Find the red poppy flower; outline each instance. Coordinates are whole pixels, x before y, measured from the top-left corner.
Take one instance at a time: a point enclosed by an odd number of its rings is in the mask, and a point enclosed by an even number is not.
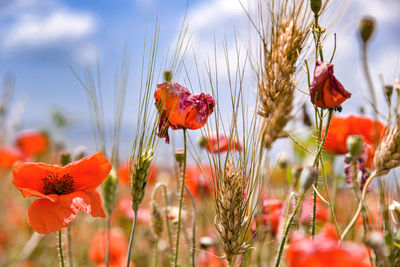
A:
[[[200,168],[196,165],[192,166],[188,166],[186,169],[185,179],[185,183],[188,189],[189,189],[193,196],[197,198],[203,194],[208,194],[210,191],[208,180],[208,179],[212,179],[212,170],[209,166],[205,165]]]
[[[203,137],[199,140],[199,144],[200,146],[205,148],[208,152],[213,153],[222,153],[228,151],[228,149],[237,150],[235,151],[240,151],[242,150],[242,146],[240,142],[234,140],[229,137],[223,136],[222,135],[218,137]]]
[[[382,137],[385,131],[385,126],[381,122],[377,121],[365,116],[352,115],[345,117],[336,117],[336,116],[332,118],[324,146],[324,149],[334,154],[344,154],[348,152],[346,144],[347,137],[351,135],[358,135],[362,137],[366,145],[364,151],[367,155],[366,167],[373,168],[373,162],[375,150],[374,149],[374,145],[375,129],[378,129],[380,138]],[[324,130],[322,136],[325,134]]]
[[[334,71],[334,65],[330,63],[317,60],[314,72],[314,76],[313,81],[310,88],[311,102],[315,105],[319,107],[326,108],[332,108],[340,106],[344,101],[351,97],[351,93],[345,90],[343,86],[336,78],[333,73]]]
[[[195,95],[193,95],[184,87],[177,83],[169,82],[165,82],[157,85],[157,89],[154,96],[156,101],[156,106],[160,114],[160,118],[157,135],[161,138],[166,138],[166,143],[169,143],[168,128],[177,129],[198,129],[202,127],[206,124],[208,116],[213,112],[214,104],[214,99],[209,95],[203,93]]]
[[[129,174],[128,161],[125,161],[118,169],[118,178],[120,182],[126,185],[129,185]],[[148,182],[149,184],[153,184],[155,181],[158,174],[156,165],[150,164],[149,171]]]
[[[310,237],[305,236],[304,232],[297,232],[293,233],[292,238],[287,251],[286,258],[289,267],[323,267],[327,266],[336,267],[351,267],[355,266],[360,267],[372,267],[369,262],[369,256],[368,251],[365,246],[350,242],[345,242],[341,245],[339,244],[335,229],[333,225],[326,225],[320,233],[313,239]]]
[[[210,247],[205,250],[206,251],[201,250],[198,257],[198,266],[201,267],[223,267],[224,265],[223,260],[217,256],[218,254],[218,252],[216,248],[214,247]]]
[[[29,156],[35,156],[40,154],[46,151],[49,147],[49,138],[47,134],[41,131],[33,130],[28,130],[21,133],[17,136],[16,142],[16,146],[25,154]]]
[[[257,223],[261,223],[264,227],[266,231],[271,232],[271,234],[275,236],[278,233],[280,220],[282,213],[283,202],[280,200],[272,198],[267,198],[265,197],[262,204],[262,214],[256,216],[252,226],[252,230],[256,232],[257,224]]]
[[[312,221],[313,207],[313,196],[309,196],[304,202],[302,206],[301,211],[300,222],[303,223],[308,223]],[[321,199],[317,196],[316,209],[316,221],[319,222],[327,222],[329,218],[330,214],[330,212],[328,208],[323,204]]]
[[[129,220],[130,222],[134,218],[135,214],[132,208],[132,200],[131,198],[127,196],[122,196],[124,197],[119,198],[116,205],[116,210],[113,214],[115,215],[113,216],[121,216]],[[146,225],[150,225],[151,217],[150,210],[145,207],[141,207],[138,212],[137,214],[138,218],[138,222],[141,222]]]
[[[126,266],[126,252],[128,248],[128,243],[122,231],[118,227],[110,230],[109,265],[111,267],[117,267]],[[102,267],[106,265],[105,263],[106,259],[105,255],[106,249],[106,241],[107,239],[106,232],[97,232],[94,236],[91,242],[89,250],[89,259],[98,267]]]
[[[9,169],[10,169],[15,162],[19,160],[26,160],[26,156],[19,150],[11,147],[0,147],[0,168]]]
[[[13,168],[13,184],[20,190],[23,197],[39,197],[40,199],[35,200],[28,209],[27,218],[28,223],[36,232],[44,234],[57,231],[69,225],[79,212],[82,211],[89,213],[94,217],[105,217],[103,206],[100,196],[96,189],[108,175],[111,170],[111,165],[100,151],[92,155],[77,161],[71,163],[63,167],[41,163],[24,162],[17,162]]]

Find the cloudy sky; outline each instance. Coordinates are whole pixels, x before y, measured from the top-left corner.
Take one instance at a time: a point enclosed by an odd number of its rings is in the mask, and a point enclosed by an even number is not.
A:
[[[219,61],[225,60],[221,49],[223,41],[227,41],[227,49],[231,57],[235,56],[234,36],[238,37],[239,47],[245,48],[248,36],[249,23],[239,2],[235,0],[191,0],[188,4],[182,0],[117,0],[113,1],[99,0],[72,0],[68,1],[54,0],[0,0],[0,76],[12,71],[16,78],[16,92],[13,105],[16,113],[24,108],[23,127],[45,127],[49,120],[49,110],[53,107],[59,107],[75,120],[75,128],[67,134],[73,145],[90,142],[89,147],[93,145],[90,129],[81,126],[88,124],[89,115],[85,93],[67,66],[71,65],[79,72],[85,64],[94,64],[99,57],[105,98],[110,103],[105,103],[105,112],[110,119],[113,108],[112,104],[113,88],[116,70],[120,63],[125,46],[129,54],[131,75],[128,85],[128,92],[124,117],[125,138],[128,138],[137,105],[138,73],[140,69],[144,35],[146,26],[150,33],[154,27],[157,14],[161,25],[160,44],[161,55],[176,39],[187,6],[188,9],[189,35],[191,39],[191,51],[196,51],[196,56],[202,60],[213,54],[214,40],[218,47],[217,56]],[[353,93],[353,97],[344,104],[344,114],[357,112],[362,98],[367,96],[366,86],[361,74],[359,44],[357,37],[357,24],[362,15],[373,15],[378,23],[377,32],[371,45],[370,60],[374,79],[378,88],[378,74],[382,73],[387,84],[400,75],[400,0],[338,0],[327,11],[322,20],[322,24],[329,27],[330,36],[326,41],[324,48],[328,55],[333,48],[333,32],[337,32],[337,50],[334,62],[336,75],[348,90]],[[242,1],[245,5],[254,4],[254,0]]]

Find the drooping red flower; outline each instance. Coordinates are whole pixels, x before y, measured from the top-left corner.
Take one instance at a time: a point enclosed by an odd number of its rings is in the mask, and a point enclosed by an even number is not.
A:
[[[16,141],[16,145],[25,155],[32,156],[36,156],[41,154],[47,151],[48,150],[50,141],[49,142],[49,137],[45,132],[34,130],[27,130],[23,132],[22,132],[17,136]]]
[[[122,231],[118,227],[110,230],[109,265],[111,267],[117,267],[126,266],[126,252],[128,248],[128,244],[127,240]],[[98,267],[102,267],[106,266],[106,245],[107,239],[106,232],[97,232],[93,237],[90,245],[89,252],[89,259]]]
[[[381,122],[377,121],[365,116],[351,115],[346,117],[342,117],[334,116],[331,121],[326,139],[324,146],[324,149],[329,152],[335,154],[345,154],[348,152],[346,144],[347,137],[351,135],[358,135],[362,137],[364,141],[365,145],[364,151],[367,155],[366,166],[371,169],[374,167],[373,162],[375,151],[374,146],[375,132],[377,128],[378,132],[378,136],[381,138],[385,131],[385,126]],[[323,131],[322,136],[326,133]]]
[[[241,151],[242,150],[242,146],[240,142],[225,136],[221,135],[217,137],[203,137],[199,140],[199,144],[200,146],[205,148],[208,152],[213,153],[222,153],[231,150]]]
[[[198,129],[202,127],[206,124],[208,116],[213,112],[214,104],[215,106],[214,100],[211,96],[203,93],[195,95],[193,95],[184,87],[177,83],[169,82],[164,82],[157,85],[157,89],[154,96],[156,101],[155,103],[159,113],[160,118],[157,135],[161,138],[166,138],[166,143],[169,143],[168,129]]]
[[[314,72],[314,76],[313,81],[310,88],[311,102],[315,105],[319,107],[326,108],[332,108],[340,106],[344,101],[351,97],[351,93],[345,90],[343,86],[336,78],[333,73],[334,71],[334,65],[330,63],[317,60]]]
[[[313,207],[313,196],[310,196],[303,202],[301,210],[300,222],[303,223],[308,223],[312,221]],[[324,205],[322,201],[319,197],[317,197],[316,208],[316,221],[318,222],[322,222],[324,223],[328,221],[330,214],[329,208],[325,206]]]
[[[335,229],[333,225],[327,224],[314,239],[308,237],[302,232],[294,232],[286,255],[286,260],[289,267],[323,267],[327,266],[334,267],[373,267],[369,262],[369,256],[367,248],[363,245],[358,244],[351,242],[343,242],[342,245],[339,244]]]
[[[126,185],[129,185],[129,165],[128,161],[125,161],[118,169],[118,178],[120,182]],[[153,184],[155,181],[158,174],[157,168],[154,164],[150,164],[149,171],[148,182],[149,184]]]
[[[45,234],[58,231],[69,225],[79,212],[83,211],[90,214],[94,217],[105,217],[102,201],[100,196],[96,189],[108,175],[111,170],[111,165],[100,151],[80,160],[73,162],[63,167],[41,163],[23,162],[17,162],[13,167],[13,184],[20,190],[23,197],[39,197],[39,199],[35,200],[28,209],[27,220],[32,229],[39,233]]]
[[[6,169],[10,169],[15,162],[19,160],[23,161],[27,159],[27,157],[18,149],[11,147],[3,146],[5,147],[0,147],[0,168]]]

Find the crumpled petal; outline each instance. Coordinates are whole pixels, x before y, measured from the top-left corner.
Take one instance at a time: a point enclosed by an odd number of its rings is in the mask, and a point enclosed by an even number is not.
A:
[[[53,202],[46,199],[38,199],[34,201],[28,209],[27,218],[28,223],[34,231],[43,234],[59,231],[63,228],[68,226],[80,211],[83,211],[95,217],[106,217],[100,195],[97,191],[80,191],[65,195],[59,196],[58,202]]]

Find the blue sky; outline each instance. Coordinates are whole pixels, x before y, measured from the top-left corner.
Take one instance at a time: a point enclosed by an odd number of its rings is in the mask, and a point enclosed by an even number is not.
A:
[[[89,117],[86,95],[68,68],[69,63],[79,72],[86,63],[94,63],[98,52],[102,73],[105,99],[111,99],[116,69],[119,65],[124,47],[127,47],[131,65],[131,73],[124,117],[124,133],[125,143],[129,145],[129,135],[137,106],[137,74],[140,67],[145,26],[152,32],[157,12],[161,25],[160,46],[161,56],[168,45],[175,41],[186,7],[186,0],[118,0],[114,1],[96,0],[75,0],[71,1],[51,0],[2,0],[0,4],[0,76],[11,70],[16,76],[16,95],[14,99],[15,115],[23,106],[22,127],[45,127],[49,121],[49,109],[55,106],[59,107],[75,120],[76,125],[67,135],[72,146],[83,143],[92,148],[93,144],[90,128],[83,126],[88,125]],[[339,0],[328,9],[322,20],[323,25],[329,26],[330,36],[326,41],[324,48],[328,55],[332,49],[332,40],[333,32],[337,32],[338,41],[335,62],[335,73],[347,89],[353,93],[353,98],[344,104],[344,114],[357,112],[362,99],[367,95],[366,87],[361,74],[359,46],[357,39],[357,25],[361,16],[369,14],[375,16],[378,22],[377,33],[371,45],[370,58],[374,80],[378,86],[378,74],[383,72],[386,82],[392,82],[395,77],[399,78],[400,64],[400,2],[396,0]],[[192,0],[188,6],[188,18],[191,40],[191,46],[199,59],[204,58],[213,53],[214,36],[219,47],[226,37],[230,54],[233,59],[233,31],[235,27],[242,49],[246,48],[248,21],[237,0]],[[111,119],[113,106],[111,101],[106,105],[105,112]],[[217,50],[218,60],[223,60],[222,50]],[[254,0],[241,1],[252,6]],[[189,57],[188,66],[193,66],[193,62]],[[304,101],[304,97],[299,97],[298,101]]]

